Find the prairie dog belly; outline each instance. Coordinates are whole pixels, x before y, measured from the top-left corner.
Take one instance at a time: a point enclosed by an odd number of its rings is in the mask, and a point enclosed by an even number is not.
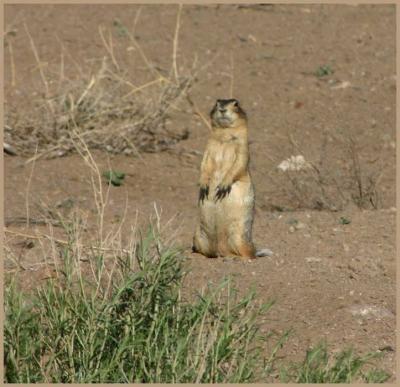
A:
[[[216,201],[215,196],[216,190],[220,180],[218,179],[213,180],[210,184],[210,192],[208,197],[200,208],[200,218],[201,222],[204,226],[206,232],[214,233],[218,227],[227,226],[231,223],[238,221],[243,222],[248,216],[252,216],[252,212],[254,208],[254,203],[255,199],[254,188],[250,178],[238,181],[232,184],[231,191],[228,195],[221,200]]]
[[[221,149],[215,153],[213,159],[214,159],[215,167],[211,176],[210,181],[210,188],[211,192],[214,192],[232,165],[235,159],[235,150],[233,146],[226,145]]]
[[[219,214],[221,214],[225,219],[240,216],[242,215],[242,211],[246,211],[254,206],[254,189],[250,179],[248,180],[241,180],[236,182],[232,184],[231,191],[227,196],[220,201],[218,201],[216,208]]]
[[[230,193],[220,201],[218,201],[215,207],[215,222],[217,234],[217,244],[219,254],[224,256],[232,253],[237,254],[239,253],[237,246],[241,241],[251,242],[251,233],[254,211],[254,192],[253,185],[249,179],[244,181],[236,181],[232,186]]]

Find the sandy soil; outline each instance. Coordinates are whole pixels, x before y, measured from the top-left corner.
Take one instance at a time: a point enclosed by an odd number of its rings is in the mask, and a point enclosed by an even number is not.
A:
[[[294,333],[282,352],[290,360],[302,358],[309,345],[326,339],[334,351],[353,345],[360,352],[380,349],[385,353],[379,364],[394,376],[395,364],[395,70],[395,6],[276,5],[253,8],[226,6],[191,6],[183,7],[178,56],[180,66],[191,64],[196,53],[200,63],[206,64],[218,53],[217,59],[201,73],[190,94],[205,115],[211,108],[215,99],[229,96],[233,64],[234,93],[250,116],[251,168],[257,195],[254,235],[257,246],[271,248],[273,256],[246,262],[230,259],[208,259],[189,252],[197,215],[198,171],[208,132],[205,123],[195,115],[185,112],[171,118],[173,124],[189,130],[189,138],[166,152],[133,156],[109,155],[95,150],[94,155],[101,169],[112,167],[127,173],[124,185],[111,188],[106,219],[111,225],[125,214],[129,224],[138,214],[139,222],[143,224],[154,211],[154,203],[162,212],[162,220],[176,216],[177,242],[187,250],[190,288],[199,289],[209,281],[216,283],[227,274],[234,275],[242,291],[255,286],[260,301],[277,300],[263,325],[264,329],[282,332],[293,327]],[[98,32],[99,24],[111,26],[116,18],[131,27],[138,6],[6,6],[5,25],[16,32],[11,36],[16,80],[15,87],[11,85],[10,50],[5,49],[6,109],[11,106],[24,113],[24,104],[40,86],[40,79],[23,25],[27,23],[43,62],[58,64],[59,44],[55,36],[60,38],[78,63],[87,63],[104,55]],[[30,234],[44,226],[17,224],[11,220],[26,216],[27,196],[31,207],[31,216],[37,216],[36,204],[41,201],[52,208],[66,199],[90,212],[94,207],[87,169],[77,154],[64,157],[26,164],[26,157],[5,156],[5,217],[10,231]],[[380,170],[381,174],[377,188],[379,204],[377,209],[367,206],[361,210],[352,202],[338,211],[320,210],[294,202],[288,177],[276,168],[279,163],[301,149],[306,160],[323,160],[329,170],[339,169],[346,161],[346,152],[334,139],[349,134],[355,139],[364,175]],[[169,71],[177,8],[173,6],[143,6],[136,28],[136,34],[148,57],[163,71]],[[26,287],[35,287],[44,276],[42,267],[33,265],[41,260],[39,243],[28,249],[20,246],[23,239],[9,233],[6,237],[9,247],[19,251],[20,263],[31,269],[20,273]],[[327,64],[335,71],[326,77],[315,77],[315,70]],[[115,36],[116,47],[123,47],[127,43]],[[5,260],[5,269],[13,272],[13,264]],[[66,61],[66,71],[73,72],[73,63]],[[135,64],[139,75],[142,64],[138,59]],[[127,52],[118,59],[128,61]],[[351,221],[342,225],[341,217]],[[328,145],[323,148],[324,137]]]

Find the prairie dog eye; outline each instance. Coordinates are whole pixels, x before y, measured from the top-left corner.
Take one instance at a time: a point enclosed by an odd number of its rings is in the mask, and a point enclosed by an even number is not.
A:
[[[239,105],[239,103],[236,99],[233,103],[234,108],[235,107],[238,107]]]

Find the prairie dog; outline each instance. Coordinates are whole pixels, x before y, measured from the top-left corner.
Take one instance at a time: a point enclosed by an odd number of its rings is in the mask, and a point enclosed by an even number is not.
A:
[[[252,241],[252,229],[254,214],[255,197],[254,189],[249,172],[249,156],[247,119],[246,114],[236,99],[218,99],[210,114],[212,131],[207,144],[201,165],[199,200],[200,221],[195,231],[192,250],[208,257],[213,257],[233,255],[248,259],[267,254],[262,251],[257,253]]]

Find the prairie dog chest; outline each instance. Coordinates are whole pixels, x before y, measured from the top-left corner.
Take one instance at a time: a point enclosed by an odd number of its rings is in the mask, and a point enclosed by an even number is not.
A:
[[[229,135],[222,139],[214,142],[212,150],[211,157],[215,165],[215,170],[223,169],[228,167],[232,164],[236,157],[236,154],[240,145],[238,137],[233,135]]]

